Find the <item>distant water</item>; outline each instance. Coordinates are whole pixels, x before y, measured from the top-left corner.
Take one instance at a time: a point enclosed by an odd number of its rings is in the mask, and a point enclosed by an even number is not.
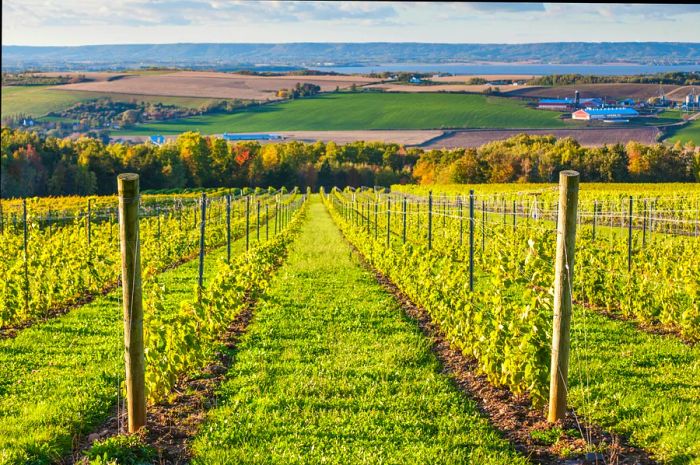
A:
[[[569,74],[619,75],[652,74],[662,72],[700,71],[700,65],[588,65],[566,64],[495,64],[491,65],[479,64],[437,64],[415,63],[396,63],[367,66],[323,66],[317,67],[309,66],[310,69],[350,74],[366,74],[385,71],[394,72],[400,71],[422,73],[434,73],[471,74],[475,75],[482,74],[526,74],[530,75]]]

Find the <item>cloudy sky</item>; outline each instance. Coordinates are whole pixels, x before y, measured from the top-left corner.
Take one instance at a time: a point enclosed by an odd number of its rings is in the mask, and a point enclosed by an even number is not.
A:
[[[700,5],[549,4],[545,3],[425,3],[403,2],[317,2],[196,0],[2,0],[2,45],[75,45],[121,43],[231,42],[366,42],[373,41],[471,43],[515,43],[569,41],[671,41],[700,42]]]

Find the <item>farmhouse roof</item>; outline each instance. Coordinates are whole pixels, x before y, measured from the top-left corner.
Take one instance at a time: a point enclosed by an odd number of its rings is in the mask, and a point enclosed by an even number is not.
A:
[[[583,111],[590,115],[620,115],[635,116],[639,114],[637,111],[631,108],[586,108],[579,111]]]
[[[539,102],[541,104],[573,104],[573,100],[568,98],[564,98],[566,99],[540,99]]]

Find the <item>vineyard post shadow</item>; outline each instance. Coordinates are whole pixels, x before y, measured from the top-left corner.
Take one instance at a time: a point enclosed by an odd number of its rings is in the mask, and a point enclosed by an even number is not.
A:
[[[143,319],[140,246],[139,231],[139,175],[131,173],[127,173],[118,175],[118,185],[121,250],[124,323],[124,333],[128,419],[128,429],[131,434],[146,425],[145,370],[143,330]]]
[[[549,409],[548,422],[556,422],[564,419],[567,408],[568,373],[570,345],[570,326],[572,306],[572,284],[573,278],[579,182],[579,172],[566,170],[560,173],[560,184],[555,267],[554,300],[553,330],[551,360]]]

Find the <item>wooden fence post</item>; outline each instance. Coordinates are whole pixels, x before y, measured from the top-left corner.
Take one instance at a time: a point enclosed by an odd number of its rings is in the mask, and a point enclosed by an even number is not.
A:
[[[428,206],[428,250],[432,250],[432,205],[433,207],[432,191],[429,191]]]
[[[245,213],[246,219],[245,224],[246,222],[246,251],[250,250],[249,249],[249,235],[250,217],[249,212],[250,214],[250,195],[246,195],[246,208]]]
[[[647,200],[644,200],[643,219],[643,230],[642,243],[642,247],[645,247],[646,243],[647,222]]]
[[[143,320],[139,226],[139,175],[131,173],[118,175],[119,209],[121,248],[125,351],[128,418],[128,429],[131,434],[146,425],[145,368],[143,330]]]
[[[201,202],[201,212],[200,235],[199,267],[198,282],[198,299],[201,298],[201,294],[203,286],[204,257],[205,255],[205,237],[206,215],[206,206],[207,202],[206,193],[202,193]]]
[[[470,291],[473,291],[474,283],[474,228],[475,224],[474,209],[474,191],[470,189],[469,196],[469,213],[470,217],[469,240],[469,271],[470,275],[469,277]]]
[[[579,182],[579,172],[566,170],[560,173],[559,212],[558,218],[555,273],[553,331],[551,359],[550,388],[548,422],[555,422],[564,419],[567,407],[568,372],[570,345],[570,327],[572,304],[572,286],[573,278]]]
[[[226,198],[226,210],[227,232],[227,263],[231,264],[230,263],[231,257],[231,195],[227,193]]]
[[[459,242],[460,248],[463,244],[463,208],[461,198],[458,194],[457,199],[458,208],[459,222]]]
[[[22,198],[23,220],[23,257],[24,279],[24,292],[25,310],[28,315],[29,313],[29,289],[28,266],[28,226],[27,213],[26,198]]]
[[[265,215],[266,221],[265,225],[266,231],[266,241],[270,240],[269,239],[269,205],[267,202],[265,205]]]
[[[390,245],[390,238],[391,230],[390,232],[391,222],[391,214],[390,216],[391,201],[389,197],[387,200],[387,234],[386,243],[387,249]]]

